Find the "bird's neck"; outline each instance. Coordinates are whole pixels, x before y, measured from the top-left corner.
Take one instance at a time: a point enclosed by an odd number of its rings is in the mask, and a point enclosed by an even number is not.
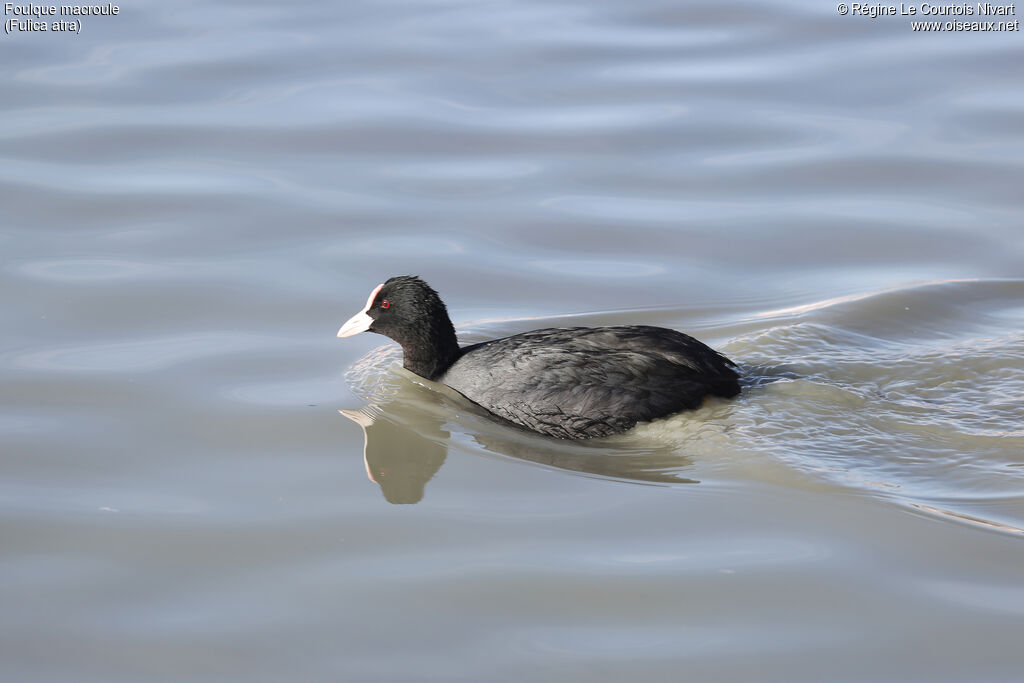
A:
[[[432,324],[421,330],[414,336],[400,342],[403,349],[403,365],[407,370],[431,380],[438,380],[458,358],[460,351],[454,328],[450,320],[445,315],[443,319],[435,319]]]

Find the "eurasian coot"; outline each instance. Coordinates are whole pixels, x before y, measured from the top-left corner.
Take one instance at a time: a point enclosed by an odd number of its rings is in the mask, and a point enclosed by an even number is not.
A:
[[[445,306],[435,290],[417,276],[395,276],[372,290],[364,309],[347,321],[337,333],[340,338],[367,331],[383,334],[402,345],[405,368],[423,377],[446,384],[496,416],[536,432],[563,439],[581,439],[620,433],[641,422],[699,406],[706,395],[732,397],[740,391],[734,363],[694,338],[667,328],[638,325],[591,328],[581,327],[540,329],[460,348]]]

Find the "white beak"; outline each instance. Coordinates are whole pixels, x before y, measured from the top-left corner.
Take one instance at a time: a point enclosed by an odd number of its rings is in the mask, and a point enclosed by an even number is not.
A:
[[[360,312],[348,320],[338,331],[337,336],[340,338],[348,337],[368,330],[373,321],[371,317],[364,312]]]
[[[375,298],[384,285],[380,284],[371,292],[364,309],[345,322],[336,335],[340,338],[348,337],[368,330],[374,321],[368,314]]]

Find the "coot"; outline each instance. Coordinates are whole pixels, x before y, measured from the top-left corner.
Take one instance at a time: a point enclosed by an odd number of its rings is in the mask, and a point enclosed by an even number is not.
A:
[[[536,432],[564,439],[583,439],[620,433],[641,422],[699,406],[706,395],[732,397],[740,391],[734,363],[694,338],[677,331],[659,327],[639,325],[590,328],[582,327],[540,329],[460,348],[445,306],[435,290],[417,276],[395,276],[371,291],[364,309],[343,324],[337,337],[348,337],[367,330],[388,336],[402,346],[405,368],[423,377],[446,384],[496,416]]]

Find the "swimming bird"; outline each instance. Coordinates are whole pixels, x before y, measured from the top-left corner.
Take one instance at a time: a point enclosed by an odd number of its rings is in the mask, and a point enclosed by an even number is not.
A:
[[[731,397],[740,392],[735,363],[694,338],[672,329],[644,325],[544,328],[460,348],[447,308],[436,291],[418,276],[392,277],[372,290],[363,309],[342,325],[337,337],[347,337],[366,331],[383,334],[402,346],[404,367],[417,375],[447,385],[497,417],[535,432],[563,439],[583,439],[621,433],[640,423],[699,406],[707,395]]]

